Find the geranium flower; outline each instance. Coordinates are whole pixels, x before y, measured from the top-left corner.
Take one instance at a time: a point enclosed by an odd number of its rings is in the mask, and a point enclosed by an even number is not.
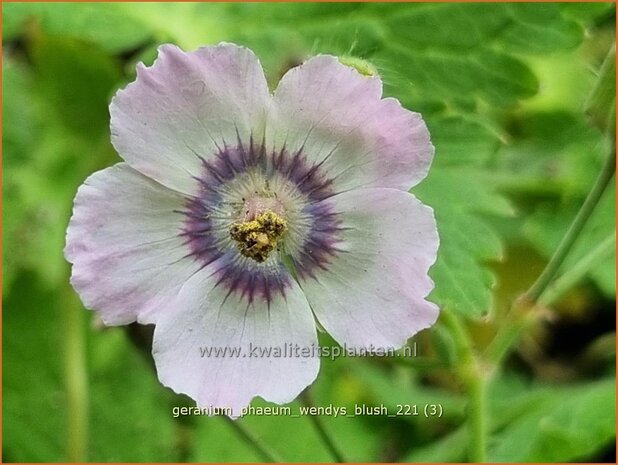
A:
[[[96,310],[108,326],[132,323],[155,324],[153,355],[161,383],[191,397],[202,407],[229,409],[234,417],[256,396],[278,403],[289,402],[318,376],[319,354],[314,350],[296,351],[296,356],[265,356],[263,350],[288,345],[304,348],[317,348],[317,322],[347,349],[402,347],[410,336],[436,322],[438,307],[424,299],[434,285],[426,273],[436,258],[438,239],[432,210],[406,191],[425,177],[434,153],[422,116],[405,109],[393,98],[381,99],[381,78],[363,75],[332,56],[316,56],[286,73],[271,95],[260,64],[250,49],[224,43],[187,53],[172,45],[162,45],[153,67],[138,65],[136,81],[117,93],[110,106],[112,143],[125,162],[92,174],[79,189],[67,234],[66,257],[72,264],[72,283],[87,308]],[[229,352],[205,355],[207,348],[230,348]],[[263,356],[250,352],[259,346]]]

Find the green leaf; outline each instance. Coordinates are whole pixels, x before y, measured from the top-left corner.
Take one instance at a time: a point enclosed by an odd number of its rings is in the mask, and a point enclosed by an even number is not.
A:
[[[473,118],[449,116],[428,118],[428,124],[436,150],[434,164],[427,179],[411,191],[434,209],[440,238],[437,263],[429,271],[437,286],[430,296],[430,300],[470,317],[478,317],[490,311],[492,304],[492,288],[495,283],[494,273],[485,266],[485,262],[501,259],[503,249],[497,234],[481,214],[504,215],[513,214],[509,203],[497,193],[495,180],[486,167],[501,144],[501,139],[496,129]]]
[[[59,319],[59,309],[55,303],[56,296],[49,292],[43,292],[37,287],[36,276],[26,274],[16,279],[11,297],[3,301],[3,412],[3,461],[26,462],[61,462],[65,460],[65,439],[62,433],[66,428],[68,413],[66,409],[66,395],[63,384],[61,363],[62,331]]]
[[[557,4],[566,17],[572,18],[586,25],[587,25],[604,16],[608,15],[615,7],[614,2],[561,2]]]
[[[499,161],[500,175],[496,177],[502,188],[507,191],[518,205],[520,219],[516,220],[524,238],[546,258],[550,257],[573,220],[600,171],[604,159],[610,151],[607,142],[599,131],[586,124],[583,117],[563,111],[522,113],[512,124],[511,131],[515,142],[501,150]],[[574,265],[615,230],[615,198],[613,185],[604,196],[585,229],[562,267],[563,271]],[[589,275],[609,298],[615,295],[615,263],[611,256],[593,268]]]
[[[137,47],[150,39],[150,32],[142,27],[140,22],[125,14],[120,4],[110,3],[36,3],[11,2],[2,4],[3,18],[3,40],[10,39],[25,31],[29,24],[36,24],[44,33],[54,36],[60,36],[83,40],[92,43],[109,52],[116,52],[128,50]]]
[[[523,229],[524,235],[548,258],[557,246],[575,217],[583,201],[583,196],[578,201],[541,208],[528,218]],[[592,251],[599,244],[614,233],[616,229],[615,213],[616,209],[616,185],[612,183],[601,199],[576,242],[561,268],[562,272],[571,268]],[[600,290],[609,298],[615,297],[616,291],[616,254],[614,245],[612,253],[599,262],[589,271],[588,275],[598,285]]]
[[[374,57],[380,65],[384,61],[386,82],[399,90],[404,89],[414,95],[414,101],[421,101],[438,94],[442,100],[456,101],[462,99],[474,102],[477,98],[494,106],[510,105],[519,100],[536,94],[539,84],[525,62],[509,53],[538,54],[570,49],[578,45],[583,37],[581,28],[578,24],[563,17],[555,4],[446,4],[426,4],[416,7],[406,5],[392,11],[392,16],[384,22],[389,28],[389,42]],[[398,63],[395,68],[390,63]]]
[[[512,18],[512,22],[506,26],[499,37],[497,42],[502,49],[518,53],[546,54],[560,50],[570,50],[580,44],[583,38],[583,32],[581,27],[578,23],[564,19],[561,14],[559,4],[551,3],[505,3]]]
[[[75,304],[61,297],[71,289],[45,291],[37,277],[31,274],[19,274],[9,299],[4,302],[3,323],[4,327],[3,338],[3,460],[22,462],[64,462],[67,458],[65,454],[68,411],[63,348],[66,328],[61,323],[62,306]],[[89,393],[89,436],[88,459],[96,462],[123,461],[175,461],[175,426],[170,410],[164,408],[169,402],[169,396],[159,384],[149,363],[131,347],[122,329],[93,330],[91,324],[76,330],[84,331],[89,347],[88,367]],[[80,308],[84,323],[94,315]]]
[[[616,119],[616,56],[615,45],[609,52],[599,72],[599,77],[586,106],[586,110],[592,119],[593,123],[602,130],[608,132],[610,136],[615,137]]]
[[[488,454],[488,460],[494,462],[559,462],[586,461],[594,458],[594,454],[611,444],[615,437],[615,408],[616,402],[615,393],[616,389],[615,378],[573,386],[563,387],[554,386],[541,387],[536,390],[527,389],[521,396],[505,399],[502,403],[521,404],[523,414],[504,426],[492,439]]]
[[[119,462],[123,461],[138,462],[177,461],[176,438],[177,426],[171,414],[170,395],[159,383],[151,363],[131,346],[125,331],[121,328],[110,328],[102,331],[89,330],[91,359],[90,360],[90,397],[91,401],[90,420],[90,460],[98,462]]]
[[[485,44],[498,34],[509,22],[509,17],[505,5],[494,3],[485,5],[477,4],[444,4],[427,4],[417,7],[403,7],[391,10],[394,14],[385,22],[390,29],[398,32],[397,41],[402,45],[412,50],[423,50],[425,53],[434,49],[450,52],[474,48],[484,48]]]
[[[482,262],[500,259],[503,251],[498,235],[478,213],[483,212],[501,215],[510,212],[511,208],[504,198],[496,194],[494,181],[489,173],[467,168],[444,168],[431,171],[427,179],[414,189],[420,199],[434,209],[440,238],[440,245],[437,262],[430,270],[430,276],[434,279],[436,286],[430,297],[433,302],[469,317],[479,317],[490,311],[492,306],[492,288],[495,283],[495,277],[489,269],[481,265]]]
[[[402,461],[408,463],[456,463],[467,462],[466,454],[469,435],[468,431],[462,427],[424,446],[417,448],[405,456]]]
[[[492,156],[501,145],[500,136],[496,129],[470,116],[442,116],[440,117],[429,117],[427,121],[432,137],[432,142],[436,148],[436,154],[432,169],[438,169],[448,166],[486,166],[491,160]]]
[[[499,154],[497,170],[501,172],[500,183],[505,190],[514,193],[521,193],[529,197],[566,199],[585,195],[596,178],[605,155],[608,151],[608,145],[600,133],[585,122],[582,116],[561,110],[539,111],[523,112],[511,121],[510,130],[513,143],[503,147]]]
[[[615,437],[615,378],[582,383],[570,386],[544,385],[532,385],[515,376],[503,376],[492,383],[489,393],[489,404],[491,421],[488,454],[488,462],[537,462],[542,463],[584,461],[596,459],[595,455],[610,445]],[[469,432],[465,424],[436,440],[414,450],[403,458],[403,462],[462,462],[467,460]]]
[[[508,106],[520,99],[533,96],[538,91],[538,81],[526,65],[508,54],[487,50],[472,51],[465,55],[461,55],[438,52],[420,53],[407,48],[393,46],[375,56],[379,68],[385,62],[399,64],[396,68],[385,68],[384,74],[388,92],[408,93],[414,100],[422,100],[432,95],[441,100],[450,101],[464,100],[473,102],[476,98],[494,106]]]
[[[162,40],[171,40],[189,49],[223,40],[232,40],[251,47],[262,57],[271,74],[278,78],[290,63],[304,59],[308,54],[325,53],[352,55],[373,61],[381,70],[387,84],[387,91],[405,100],[417,103],[435,99],[452,103],[463,100],[475,105],[479,99],[495,106],[511,105],[537,93],[538,81],[525,62],[511,53],[544,53],[570,49],[581,43],[582,33],[579,24],[564,17],[557,6],[550,4],[515,5],[497,4],[439,4],[374,6],[361,4],[339,5],[286,5],[285,10],[279,5],[223,5],[190,3],[169,5],[147,3],[122,5],[124,11]]]

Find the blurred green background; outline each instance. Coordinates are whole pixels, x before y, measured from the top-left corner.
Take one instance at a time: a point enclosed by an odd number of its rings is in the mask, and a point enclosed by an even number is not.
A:
[[[503,318],[511,302],[537,278],[584,199],[611,148],[611,140],[583,114],[602,63],[615,40],[615,7],[612,3],[514,4],[327,4],[3,3],[3,107],[3,461],[255,461],[260,459],[223,418],[172,417],[172,406],[192,404],[158,384],[149,353],[148,327],[103,328],[93,313],[85,311],[68,283],[69,268],[63,257],[64,235],[76,189],[90,173],[120,161],[110,144],[108,104],[114,92],[134,78],[136,62],[153,63],[159,43],[175,43],[187,50],[225,40],[249,46],[259,55],[272,87],[286,70],[313,54],[328,53],[365,59],[375,65],[384,81],[386,95],[397,97],[408,109],[423,112],[437,150],[430,176],[412,192],[435,209],[442,243],[437,264],[430,271],[437,285],[431,299],[464,321],[478,350],[483,351],[498,329],[511,323]],[[615,183],[611,185],[562,269],[563,282],[519,339],[488,388],[488,461],[615,461]],[[316,405],[345,405],[442,404],[442,418],[400,417],[322,418],[329,432],[351,461],[466,461],[468,401],[457,372],[459,358],[451,332],[443,321],[414,338],[420,356],[406,364],[399,359],[326,359],[313,389]],[[246,417],[239,421],[288,461],[332,461],[308,418]]]

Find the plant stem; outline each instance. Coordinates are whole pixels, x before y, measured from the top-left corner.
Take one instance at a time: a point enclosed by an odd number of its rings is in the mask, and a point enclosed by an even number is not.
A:
[[[505,316],[496,334],[484,353],[484,359],[492,369],[498,367],[506,356],[509,350],[515,343],[525,328],[532,322],[536,315],[532,310],[535,304],[524,298],[519,298],[513,304]]]
[[[466,365],[466,369],[474,363],[474,354],[472,350],[472,342],[467,331],[464,327],[459,319],[456,315],[445,309],[442,312],[440,317],[442,322],[447,326],[456,346],[458,359]]]
[[[485,360],[494,366],[499,365],[522,332],[532,320],[537,312],[532,311],[538,303],[545,304],[550,303],[561,294],[593,264],[592,260],[598,259],[599,255],[604,253],[608,240],[594,250],[592,254],[566,273],[551,287],[553,281],[558,271],[595,208],[614,175],[616,167],[616,153],[614,149],[606,161],[590,192],[552,257],[541,274],[529,289],[511,307],[493,340],[485,352]]]
[[[537,302],[555,276],[563,262],[586,223],[613,176],[614,176],[616,167],[616,154],[614,149],[606,161],[595,183],[564,237],[542,273],[535,282],[525,294],[526,298],[532,302]]]
[[[549,286],[544,294],[539,298],[539,303],[543,305],[550,305],[561,297],[583,277],[591,269],[601,260],[610,256],[615,249],[616,237],[615,231],[600,243],[588,254],[579,261]]]
[[[343,455],[333,441],[328,432],[327,432],[321,419],[318,415],[307,415],[313,423],[320,438],[337,463],[345,463],[346,461]],[[302,393],[300,398],[302,403],[307,407],[313,407],[314,405],[308,389]]]
[[[85,336],[83,324],[83,318],[84,312],[72,289],[68,286],[61,296],[63,297],[60,304],[62,311],[62,318],[64,333],[64,373],[68,407],[67,428],[67,461],[72,462],[85,462],[87,458],[88,430],[88,384],[85,351]]]
[[[468,406],[468,420],[470,440],[468,449],[469,461],[479,463],[486,462],[487,435],[488,431],[487,425],[488,413],[486,405],[487,400],[486,391],[487,380],[478,358],[473,351],[472,342],[468,332],[457,316],[445,310],[442,314],[442,320],[449,329],[457,348],[458,358],[461,362],[458,372],[461,380],[465,383],[469,397]]]
[[[284,461],[276,453],[265,445],[249,430],[245,426],[240,419],[233,420],[227,416],[223,417],[244,441],[251,446],[263,461],[267,463],[279,463]]]
[[[417,369],[418,370],[433,370],[443,368],[448,368],[447,364],[439,360],[432,359],[421,357],[416,358],[412,359],[397,357],[392,357],[392,363]]]
[[[478,463],[482,463],[486,461],[486,456],[487,420],[488,414],[486,404],[486,379],[478,369],[479,373],[469,379],[469,401],[470,429],[471,439],[469,453],[469,458],[471,462]]]

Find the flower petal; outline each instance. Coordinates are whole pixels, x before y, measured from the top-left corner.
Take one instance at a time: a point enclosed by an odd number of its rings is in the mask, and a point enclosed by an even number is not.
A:
[[[241,294],[227,291],[225,286],[221,286],[204,270],[190,279],[182,289],[170,312],[160,318],[154,331],[153,353],[160,381],[177,392],[189,395],[202,408],[230,409],[229,416],[238,417],[255,395],[276,403],[285,403],[291,401],[316,378],[319,368],[316,328],[310,308],[297,283],[287,277],[285,295],[277,294],[268,301],[264,298],[249,301]],[[303,356],[293,356],[293,347],[314,348]],[[276,348],[291,351],[275,353]],[[215,351],[208,354],[207,349]]]
[[[330,203],[329,208],[339,216],[339,236],[336,245],[337,253],[326,267],[311,275],[301,277],[300,284],[318,320],[338,342],[356,348],[397,348],[402,346],[410,336],[434,323],[438,315],[438,307],[424,299],[434,286],[427,274],[429,268],[435,261],[439,242],[432,210],[410,194],[394,189],[372,188],[355,190],[333,196],[321,203]]]
[[[192,196],[196,188],[194,177],[201,169],[200,157],[210,159],[227,143],[235,144],[239,138],[247,142],[252,134],[262,135],[266,111],[271,99],[260,63],[254,54],[248,49],[230,44],[222,44],[186,53],[174,45],[164,45],[159,48],[159,55],[152,68],[138,67],[136,81],[117,93],[110,105],[112,141],[119,154],[135,169],[168,187]]]
[[[388,187],[407,190],[425,177],[432,160],[434,150],[425,124],[420,115],[402,108],[399,102],[392,98],[381,99],[382,85],[379,77],[363,76],[354,69],[344,65],[333,56],[316,56],[300,66],[289,71],[281,80],[274,95],[275,105],[267,127],[267,133],[276,146],[284,146],[292,152],[301,148],[312,164],[321,164],[325,172],[333,179],[336,192],[362,187]]]
[[[189,251],[179,233],[183,217],[178,211],[183,208],[184,198],[131,168],[125,162],[90,175],[79,189],[75,199],[74,211],[67,232],[65,255],[67,260],[73,264],[71,281],[86,307],[99,311],[105,323],[109,325],[127,324],[136,320],[145,323],[155,323],[159,312],[166,309],[167,303],[185,280],[199,269],[200,265],[191,258],[186,258]]]

